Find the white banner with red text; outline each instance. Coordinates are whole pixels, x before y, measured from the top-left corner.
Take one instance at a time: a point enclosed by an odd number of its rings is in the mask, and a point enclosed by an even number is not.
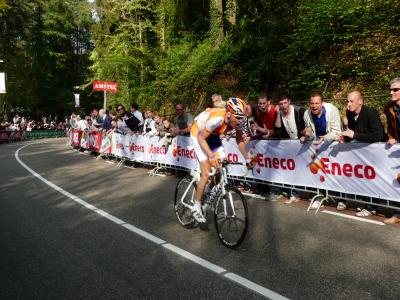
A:
[[[250,172],[246,172],[246,167],[230,165],[230,175],[241,176],[247,173],[246,177],[272,182],[317,188],[385,199],[399,201],[400,187],[400,146],[396,145],[389,147],[383,143],[368,144],[358,143],[324,143],[317,145],[310,143],[303,144],[295,140],[262,140],[251,142],[248,146],[248,152],[257,162],[255,168]],[[164,142],[162,138],[139,135],[123,135],[115,133],[109,135],[98,133],[90,133],[88,137],[80,132],[74,131],[70,135],[71,145],[82,145],[82,140],[89,149],[102,153],[110,153],[118,157],[122,157],[141,162],[155,162],[193,169],[199,168],[190,137],[176,136],[168,147],[164,147]],[[228,160],[235,162],[244,162],[243,158],[234,139],[223,141]]]

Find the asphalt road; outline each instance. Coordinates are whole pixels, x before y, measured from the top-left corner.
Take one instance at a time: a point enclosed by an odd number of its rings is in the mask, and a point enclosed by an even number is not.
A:
[[[321,213],[307,214],[304,204],[285,205],[281,202],[268,202],[258,199],[250,199],[250,228],[246,239],[238,250],[230,250],[220,245],[214,227],[207,231],[183,229],[176,221],[172,205],[175,185],[178,180],[174,177],[148,177],[146,169],[127,169],[84,155],[65,146],[66,139],[52,139],[29,145],[19,151],[19,158],[33,171],[68,193],[61,193],[28,172],[15,158],[15,151],[30,142],[0,145],[0,295],[2,299],[231,299],[263,299],[254,285],[291,299],[399,299],[400,226],[380,226]],[[177,247],[226,270],[218,274],[170,250],[171,247]],[[113,221],[71,199],[71,194],[118,219]],[[127,229],[127,223],[164,241],[161,245]],[[239,275],[247,285],[239,284],[227,278],[227,273]],[[116,224],[122,219],[123,225]]]

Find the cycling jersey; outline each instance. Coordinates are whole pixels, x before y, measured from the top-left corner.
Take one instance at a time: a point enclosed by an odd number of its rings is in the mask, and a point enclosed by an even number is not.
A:
[[[208,108],[197,116],[191,130],[191,136],[197,139],[198,135],[200,131],[205,129],[213,134],[219,135],[223,133],[227,127],[225,123],[225,117],[227,112],[225,108]]]
[[[223,134],[227,127],[227,124],[225,124],[225,117],[227,112],[225,108],[209,108],[204,111],[197,116],[194,121],[191,131],[191,136],[196,154],[199,161],[203,161],[208,159],[207,155],[200,146],[198,142],[198,137],[201,131],[204,130],[211,132],[211,134],[206,140],[212,152],[218,154],[220,158],[223,158],[227,155],[225,155],[221,140],[220,141],[219,135]]]

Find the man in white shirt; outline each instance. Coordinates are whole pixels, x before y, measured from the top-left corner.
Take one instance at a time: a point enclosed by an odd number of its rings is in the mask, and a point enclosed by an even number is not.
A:
[[[291,99],[286,96],[281,97],[278,103],[279,111],[278,109],[277,117],[275,123],[275,133],[274,137],[282,139],[300,139],[301,133],[305,128],[304,117],[305,110],[301,107],[291,104]]]
[[[284,96],[279,99],[278,104],[278,108],[277,115],[274,126],[274,135],[273,137],[281,139],[300,139],[301,133],[305,129],[304,119],[304,115],[305,111],[304,108],[291,104],[291,100],[288,96]],[[299,201],[299,193],[294,190],[290,190],[290,198],[283,203],[287,204]],[[271,190],[275,195],[276,198],[279,197],[280,189],[276,188],[272,188]]]
[[[88,129],[87,122],[86,124],[85,119],[82,119],[78,114],[77,119],[77,125],[76,129],[80,130],[81,131],[87,130]]]

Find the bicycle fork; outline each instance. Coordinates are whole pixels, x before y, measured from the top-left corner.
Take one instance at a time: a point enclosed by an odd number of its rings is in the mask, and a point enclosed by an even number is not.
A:
[[[225,187],[228,183],[227,177],[227,173],[225,169],[223,169],[221,173],[221,178],[220,183],[222,190],[222,198],[223,202],[224,212],[225,217],[234,217],[236,216],[234,207],[232,195],[229,191],[227,192]],[[226,200],[228,200],[231,208],[231,215],[228,215],[228,211],[227,202]],[[224,197],[227,195],[228,195],[228,197]]]
[[[229,217],[233,218],[237,216],[236,215],[233,202],[232,194],[228,192],[227,194],[228,196],[229,197],[225,197],[226,193],[224,193],[222,200],[223,200],[223,204],[225,217]],[[229,212],[231,214],[228,214],[228,206],[229,204],[231,209]],[[227,199],[225,198],[229,198]],[[226,201],[228,200],[228,202]]]

